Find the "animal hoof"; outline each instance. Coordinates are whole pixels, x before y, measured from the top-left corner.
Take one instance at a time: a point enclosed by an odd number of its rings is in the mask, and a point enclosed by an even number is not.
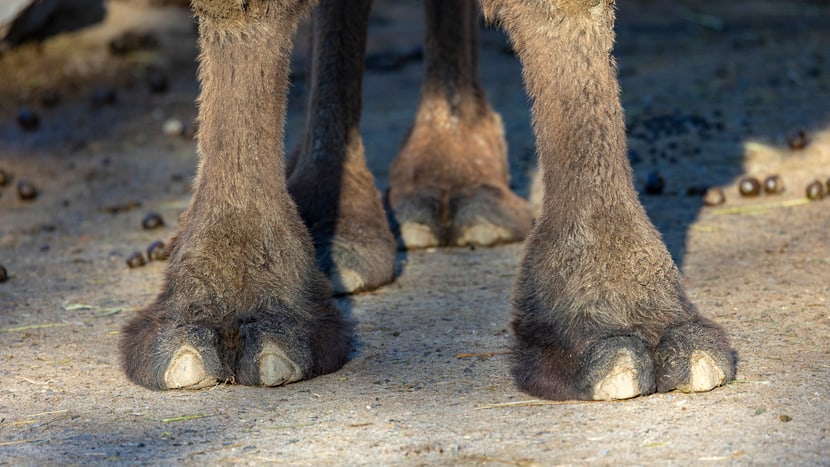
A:
[[[711,390],[723,384],[726,380],[726,376],[721,368],[710,355],[703,351],[696,350],[691,354],[690,369],[690,376],[688,385],[680,385],[677,389],[683,392],[703,392]]]
[[[394,280],[396,248],[394,238],[385,224],[373,232],[371,226],[360,228],[351,223],[349,228],[344,228],[337,232],[331,233],[328,240],[317,238],[318,244],[317,259],[320,269],[329,276],[334,295],[351,294],[374,289]]]
[[[595,384],[593,398],[595,400],[617,400],[633,398],[640,395],[641,391],[639,385],[638,372],[634,359],[629,351],[624,350],[617,355],[611,370],[607,375]]]
[[[164,375],[164,383],[168,389],[198,389],[214,385],[216,384],[216,380],[208,376],[202,357],[196,349],[189,345],[183,345],[176,352],[170,361],[170,363]]]
[[[333,293],[336,295],[351,294],[364,289],[367,288],[365,278],[358,272],[351,269],[344,270],[338,270],[330,276],[331,280]]]
[[[488,246],[507,242],[514,241],[515,236],[510,229],[489,223],[482,223],[470,226],[462,230],[456,238],[456,242],[459,246],[472,245],[477,245]]]
[[[278,386],[297,381],[302,379],[302,373],[298,366],[293,363],[276,345],[267,343],[260,356],[259,370],[260,384],[264,386]]]
[[[428,225],[415,222],[404,222],[400,229],[400,239],[401,247],[405,249],[413,249],[433,247],[440,245],[439,239]]]

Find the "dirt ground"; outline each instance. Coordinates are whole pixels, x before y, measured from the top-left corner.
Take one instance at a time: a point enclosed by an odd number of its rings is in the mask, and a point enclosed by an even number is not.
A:
[[[105,24],[13,50],[0,57],[0,168],[14,177],[0,192],[0,263],[8,270],[9,280],[0,283],[0,465],[127,464],[460,465],[693,464],[829,465],[830,457],[830,198],[809,202],[804,195],[808,182],[830,179],[830,7],[823,1],[639,1],[620,1],[616,52],[629,131],[630,153],[639,188],[654,171],[666,181],[662,194],[641,197],[684,273],[691,298],[703,312],[728,328],[739,357],[738,380],[707,394],[667,393],[614,403],[539,402],[516,390],[508,375],[510,293],[521,246],[402,252],[397,282],[377,291],[339,300],[356,325],[356,349],[350,362],[339,372],[274,390],[226,385],[200,391],[153,392],[128,383],[119,367],[116,346],[121,325],[159,290],[164,264],[157,262],[130,270],[124,259],[156,240],[168,240],[189,198],[196,157],[192,137],[166,135],[162,129],[171,118],[189,128],[195,113],[195,28],[186,10],[111,1]],[[370,35],[362,126],[368,159],[381,188],[385,188],[388,165],[412,118],[422,73],[417,50],[421,36],[419,2],[376,0]],[[509,136],[513,180],[517,191],[527,196],[535,157],[519,66],[498,31],[484,30],[481,36],[482,77],[493,106],[502,114]],[[305,48],[301,40],[296,52],[288,127],[289,147],[297,140],[303,120]],[[740,177],[778,174],[787,186],[782,194],[741,199],[736,188]],[[158,45],[114,56],[107,42],[127,30],[153,33]],[[726,204],[705,207],[699,192],[708,185],[723,188]],[[39,115],[39,128],[25,131],[16,120],[23,107]],[[166,224],[157,230],[142,230],[141,221],[150,211],[162,214]],[[17,182],[30,181],[40,192],[34,200],[19,200]],[[151,92],[147,84],[160,69],[170,82],[165,92]],[[792,136],[805,133],[806,147]]]

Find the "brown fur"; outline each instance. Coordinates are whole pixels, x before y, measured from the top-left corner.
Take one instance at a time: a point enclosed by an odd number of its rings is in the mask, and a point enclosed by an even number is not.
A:
[[[536,395],[551,398],[592,398],[589,384],[579,385],[581,380],[597,381],[604,364],[595,360],[595,350],[604,347],[603,340],[623,335],[645,343],[653,350],[668,329],[689,325],[688,346],[713,352],[728,379],[734,375],[734,362],[724,334],[719,328],[707,326],[705,332],[693,324],[702,320],[685,295],[679,274],[658,232],[652,226],[638,200],[627,160],[624,124],[611,49],[613,45],[613,3],[605,1],[575,1],[549,2],[546,8],[534,2],[490,1],[485,11],[505,27],[522,62],[526,86],[533,103],[533,124],[537,137],[537,149],[544,178],[544,199],[541,214],[527,241],[515,292],[514,327],[518,341],[513,373],[522,388]],[[548,381],[559,378],[559,374],[569,374],[562,388],[550,388]],[[546,362],[545,354],[560,355],[563,351],[568,358],[554,357],[558,363]],[[640,359],[651,359],[650,354],[637,351]],[[643,386],[643,394],[655,388]],[[655,368],[659,375],[667,368]],[[667,346],[674,350],[677,343]]]
[[[425,76],[420,104],[411,130],[391,168],[389,200],[402,243],[407,248],[443,245],[490,244],[522,240],[530,228],[533,214],[527,202],[514,195],[509,188],[507,149],[501,119],[488,105],[477,77],[477,67],[475,6],[471,0],[455,1],[425,0]]]
[[[509,190],[505,140],[500,119],[487,103],[476,76],[475,11],[471,1],[426,1],[426,79],[414,124],[392,168],[388,201],[404,247],[521,240],[530,229],[515,290],[513,327],[516,338],[513,373],[519,388],[545,398],[616,398],[674,389],[707,390],[735,376],[735,361],[724,330],[700,315],[686,297],[679,272],[637,198],[627,157],[623,116],[612,55],[614,6],[609,0],[481,0],[486,17],[505,27],[522,62],[527,91],[533,103],[533,121],[544,186],[543,207],[532,231],[530,207]],[[394,242],[365,162],[359,132],[361,75],[369,1],[349,2],[324,1],[315,14],[309,114],[305,137],[290,159],[286,178],[282,143],[291,36],[308,3],[283,0],[194,0],[194,9],[201,19],[200,164],[193,201],[182,219],[161,295],[125,327],[121,350],[125,369],[131,380],[152,388],[202,386],[208,381],[233,379],[245,384],[280,384],[338,369],[348,355],[348,328],[329,300],[329,289],[317,266],[331,277],[338,293],[376,287],[393,279]],[[181,349],[195,349],[205,372],[188,372],[191,360],[179,358]],[[167,378],[172,369],[192,378]]]
[[[164,388],[163,374],[174,351],[183,341],[194,345],[204,355],[218,353],[220,358],[205,362],[209,375],[220,381],[257,371],[237,366],[237,361],[257,361],[229,350],[256,353],[259,349],[246,347],[245,342],[217,342],[219,335],[238,335],[247,342],[275,341],[308,377],[336,370],[344,363],[349,351],[349,333],[340,314],[329,301],[329,286],[315,265],[313,243],[287,190],[284,173],[282,141],[292,35],[300,18],[298,4],[291,15],[264,15],[244,20],[203,13],[200,25],[202,95],[199,102],[200,128],[198,150],[201,157],[192,202],[183,216],[172,248],[166,283],[156,302],[127,325],[121,351],[128,376],[136,382],[152,388]],[[224,332],[251,322],[261,322],[254,336]],[[210,8],[214,3],[194,1],[195,10]],[[189,335],[212,336],[194,343]],[[268,11],[261,4],[248,2],[257,11]]]

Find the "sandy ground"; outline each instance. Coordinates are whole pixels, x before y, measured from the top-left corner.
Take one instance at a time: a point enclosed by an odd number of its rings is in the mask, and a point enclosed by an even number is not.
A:
[[[0,58],[0,168],[14,176],[10,184],[0,188],[0,260],[10,277],[0,285],[0,464],[349,464],[546,465],[695,464],[830,465],[830,303],[830,200],[807,202],[804,189],[810,181],[830,179],[830,5],[818,1],[665,2],[653,1],[620,2],[617,53],[637,186],[656,170],[666,182],[663,194],[641,197],[685,274],[690,295],[702,311],[727,327],[740,358],[737,381],[706,394],[667,393],[615,403],[545,403],[515,390],[508,373],[510,291],[521,246],[402,252],[398,280],[380,290],[339,301],[356,323],[357,348],[350,362],[339,372],[274,390],[225,385],[197,392],[154,392],[129,384],[119,369],[116,348],[119,330],[135,309],[151,301],[161,282],[163,263],[128,270],[124,259],[156,239],[168,240],[187,201],[196,158],[191,138],[166,136],[161,126],[170,118],[189,124],[195,114],[194,29],[186,11],[112,3],[106,24],[11,51]],[[421,68],[417,58],[366,72],[363,129],[369,162],[381,185],[416,104]],[[514,187],[526,196],[535,156],[518,64],[496,30],[481,35],[482,81],[508,129]],[[421,31],[418,2],[377,0],[369,43],[370,55],[391,60],[419,46]],[[113,57],[106,43],[126,29],[155,31],[158,47]],[[735,188],[740,177],[779,174],[787,187],[783,194],[741,199]],[[290,148],[302,125],[304,45],[297,52],[288,127]],[[149,63],[164,69],[170,89],[158,95],[146,87]],[[721,186],[728,200],[721,206],[705,207],[698,192],[705,186]],[[40,115],[39,129],[25,132],[15,119],[24,106]],[[16,184],[27,179],[40,191],[34,201],[19,200]],[[158,230],[142,230],[141,219],[150,212],[160,213],[167,224]],[[116,92],[115,103],[94,105],[90,97],[104,86]],[[810,142],[791,150],[787,139],[803,130]],[[56,90],[62,98],[55,106],[42,91]]]

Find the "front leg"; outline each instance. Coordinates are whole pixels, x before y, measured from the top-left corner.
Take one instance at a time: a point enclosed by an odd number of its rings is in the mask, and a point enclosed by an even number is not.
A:
[[[550,399],[622,399],[653,392],[677,389],[705,392],[735,377],[735,362],[726,335],[719,326],[702,318],[686,297],[679,273],[659,235],[646,216],[635,192],[627,159],[623,116],[612,55],[614,11],[613,0],[482,0],[486,15],[499,21],[507,30],[522,62],[527,91],[533,102],[533,121],[544,184],[543,210],[528,238],[515,291],[513,327],[517,343],[512,371],[520,388],[532,394]]]
[[[328,283],[316,267],[312,241],[287,191],[283,163],[283,133],[292,33],[308,6],[302,2],[249,0],[244,7],[229,2],[194,0],[194,9],[200,18],[201,78],[198,149],[201,158],[193,197],[174,239],[164,287],[155,301],[125,325],[120,351],[125,372],[132,381],[153,389],[198,388],[228,380],[253,385],[278,385],[336,370],[344,363],[350,350],[348,330],[339,311],[331,304]]]

